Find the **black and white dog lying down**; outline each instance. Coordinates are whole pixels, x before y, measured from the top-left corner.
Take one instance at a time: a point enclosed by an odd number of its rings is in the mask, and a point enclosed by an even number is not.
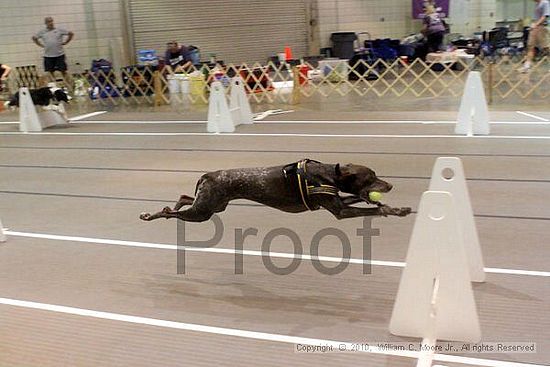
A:
[[[54,87],[42,87],[44,88],[33,89],[29,90],[32,100],[35,105],[46,106],[52,104],[58,104],[61,102],[69,103],[69,97],[63,89]],[[19,107],[19,90],[11,97],[8,103],[8,106],[13,107]]]

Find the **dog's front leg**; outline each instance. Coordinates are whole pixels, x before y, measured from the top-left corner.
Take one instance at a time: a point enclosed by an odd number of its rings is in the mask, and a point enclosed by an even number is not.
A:
[[[382,205],[375,208],[366,208],[346,207],[340,210],[337,216],[338,219],[343,219],[348,218],[368,216],[399,216],[403,217],[411,213],[411,208],[394,208],[384,205]]]
[[[342,203],[347,206],[348,205],[349,205],[366,201],[364,200],[358,196],[348,196],[346,197],[341,198]]]
[[[411,208],[394,208],[384,205],[380,205],[377,207],[363,208],[353,207],[348,205],[338,197],[332,197],[330,198],[322,199],[319,203],[326,209],[332,213],[337,219],[340,219],[369,216],[387,216],[391,215],[398,216],[405,216],[411,213]]]

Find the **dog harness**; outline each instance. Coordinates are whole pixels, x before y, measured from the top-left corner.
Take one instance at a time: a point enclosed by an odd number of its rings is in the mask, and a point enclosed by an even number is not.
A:
[[[337,187],[321,183],[310,176],[307,171],[307,163],[312,162],[320,163],[320,162],[308,159],[305,159],[298,162],[288,165],[283,168],[284,175],[288,179],[294,180],[297,184],[301,200],[304,205],[307,209],[312,211],[320,208],[320,206],[311,202],[310,197],[314,195],[326,195],[337,196],[339,191]]]

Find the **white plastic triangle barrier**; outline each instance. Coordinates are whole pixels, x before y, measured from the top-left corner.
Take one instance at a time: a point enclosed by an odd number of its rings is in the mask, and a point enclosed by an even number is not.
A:
[[[434,343],[436,339],[470,342],[480,342],[481,332],[464,249],[462,244],[460,227],[453,198],[449,192],[427,191],[422,196],[407,255],[405,267],[403,271],[390,323],[390,332],[396,335],[423,338]]]
[[[234,132],[235,128],[227,102],[224,89],[222,83],[218,81],[216,81],[211,84],[207,125],[207,131],[213,133],[219,133]]]
[[[42,128],[46,128],[54,126],[60,126],[68,124],[68,120],[66,112],[64,107],[64,103],[62,101],[59,105],[55,105],[47,106],[44,110],[39,112],[38,115]]]
[[[236,76],[231,79],[230,102],[229,108],[231,112],[233,121],[235,126],[242,124],[253,124],[253,115],[251,111],[250,104],[246,94],[243,81],[240,77]]]
[[[22,87],[19,91],[19,130],[23,132],[38,132],[42,131],[42,124],[41,124],[35,107],[29,92],[28,88]]]
[[[489,113],[484,90],[480,72],[472,71],[468,75],[460,105],[457,121],[455,129],[455,134],[461,134],[469,136],[476,135],[488,135],[490,132],[489,117]]]
[[[462,163],[460,159],[456,157],[441,157],[437,159],[433,169],[429,189],[431,191],[443,191],[451,193],[455,201],[457,217],[460,225],[460,229],[462,236],[463,244],[466,254],[471,281],[476,282],[485,282],[485,276],[484,263],[477,230],[471,204]]]
[[[5,235],[3,226],[1,220],[0,221],[0,242],[6,242],[6,235]]]
[[[29,92],[28,88],[24,87],[19,90],[19,111],[20,119],[19,130],[23,132],[39,132],[46,128],[54,126],[60,126],[68,124],[68,120],[63,101],[58,105],[51,105],[43,107],[43,111],[37,112],[37,111]]]

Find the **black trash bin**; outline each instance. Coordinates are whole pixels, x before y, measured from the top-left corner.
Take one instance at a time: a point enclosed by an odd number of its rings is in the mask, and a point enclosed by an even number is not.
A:
[[[333,44],[333,57],[337,57],[343,59],[350,59],[355,55],[354,44],[358,38],[356,32],[338,32],[331,34],[331,40]]]

